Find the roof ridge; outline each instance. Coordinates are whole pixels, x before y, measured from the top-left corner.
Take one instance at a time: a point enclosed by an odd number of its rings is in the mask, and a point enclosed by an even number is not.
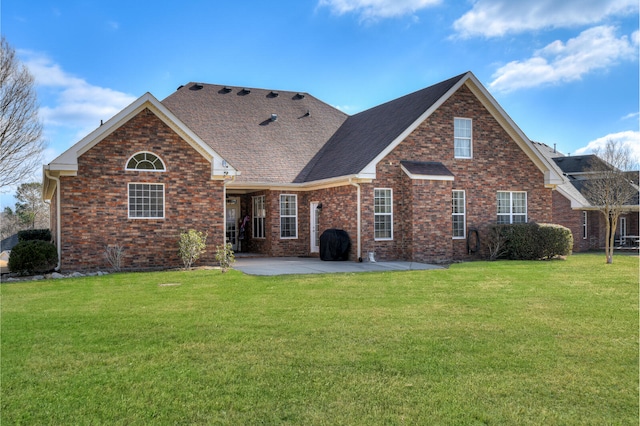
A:
[[[295,183],[315,181],[333,177],[352,175],[360,172],[381,152],[464,77],[470,73],[467,72],[388,101],[348,117],[294,180]]]

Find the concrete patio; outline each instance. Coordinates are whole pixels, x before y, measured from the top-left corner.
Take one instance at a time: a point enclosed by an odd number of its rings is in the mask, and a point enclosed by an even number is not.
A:
[[[372,262],[334,261],[323,261],[318,258],[286,257],[280,257],[276,258],[268,257],[243,257],[237,257],[233,268],[249,275],[271,275],[304,274],[341,273],[372,272],[399,271],[444,269],[442,266],[406,261]]]

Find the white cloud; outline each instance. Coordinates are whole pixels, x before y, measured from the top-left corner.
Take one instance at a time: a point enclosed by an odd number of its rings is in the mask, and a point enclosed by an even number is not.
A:
[[[638,0],[517,0],[478,0],[474,4],[472,9],[454,22],[454,28],[459,35],[464,38],[476,36],[493,37],[499,37],[511,33],[518,33],[547,28],[564,28],[595,24],[601,22],[608,17],[629,15],[637,12],[639,8]]]
[[[62,70],[60,66],[44,56],[33,54],[28,54],[24,62],[34,77],[38,87],[53,91],[55,104],[42,106],[40,112],[41,117],[45,125],[72,127],[87,129],[97,127],[101,120],[107,120],[136,99],[132,96],[112,89],[92,85],[83,79],[71,75]]]
[[[413,14],[417,11],[435,5],[440,4],[442,0],[319,0],[319,6],[324,7],[329,7],[333,13],[340,15],[348,13],[358,13],[363,21],[372,21],[383,18],[390,18]]]
[[[605,69],[623,60],[635,60],[637,56],[637,44],[626,35],[619,38],[615,36],[616,28],[609,26],[598,26],[584,31],[576,37],[564,42],[557,40],[534,53],[533,57],[522,61],[513,61],[498,69],[493,76],[494,80],[488,85],[494,90],[502,92],[508,92],[519,89],[579,80],[584,75],[595,70]]]
[[[586,146],[578,149],[574,154],[577,155],[583,155],[591,153],[597,149],[604,149],[605,146],[608,140],[612,140],[621,144],[626,147],[628,147],[636,164],[640,163],[640,132],[636,131],[622,131],[624,132],[612,133],[589,142]]]
[[[621,118],[621,120],[634,119],[638,119],[640,116],[640,112],[632,112],[634,113],[630,113]]]

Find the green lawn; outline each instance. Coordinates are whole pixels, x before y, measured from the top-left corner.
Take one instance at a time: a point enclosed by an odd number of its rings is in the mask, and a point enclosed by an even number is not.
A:
[[[247,276],[237,272],[202,271],[120,274],[89,278],[1,284],[1,424],[243,424],[594,424],[638,424],[639,331],[638,256],[615,256],[613,265],[606,265],[604,255],[573,255],[565,261],[535,262],[481,262],[456,264],[445,270],[379,273],[262,277]]]

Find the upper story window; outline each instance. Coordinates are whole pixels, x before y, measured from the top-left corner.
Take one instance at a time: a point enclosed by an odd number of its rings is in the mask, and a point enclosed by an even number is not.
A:
[[[133,170],[156,171],[165,171],[166,169],[165,165],[161,159],[156,155],[150,152],[140,152],[133,155],[128,161],[126,166],[126,170]]]
[[[472,158],[472,120],[467,118],[454,118],[454,154],[455,158],[464,158],[468,159]]]

